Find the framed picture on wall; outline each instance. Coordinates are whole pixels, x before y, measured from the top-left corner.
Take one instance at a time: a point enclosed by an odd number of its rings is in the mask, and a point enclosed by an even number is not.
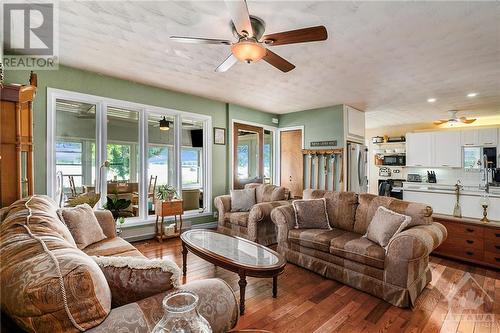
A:
[[[214,127],[214,144],[223,145],[227,144],[226,143],[226,130],[227,129],[223,128]]]

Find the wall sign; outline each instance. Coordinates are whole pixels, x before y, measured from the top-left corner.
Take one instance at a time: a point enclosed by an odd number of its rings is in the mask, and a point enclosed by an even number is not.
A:
[[[311,142],[310,145],[312,147],[316,147],[333,146],[337,146],[337,140],[332,140],[330,141],[319,141]]]

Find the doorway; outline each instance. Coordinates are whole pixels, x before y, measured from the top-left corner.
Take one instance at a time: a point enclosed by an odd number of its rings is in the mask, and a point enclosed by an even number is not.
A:
[[[303,191],[303,161],[302,150],[303,142],[302,129],[295,129],[293,130],[282,130],[280,133],[280,184],[290,190],[291,196],[293,198],[301,198]]]

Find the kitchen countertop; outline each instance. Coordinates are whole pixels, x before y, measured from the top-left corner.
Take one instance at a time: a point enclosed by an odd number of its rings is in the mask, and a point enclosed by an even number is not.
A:
[[[403,189],[406,191],[427,192],[438,193],[450,194],[455,195],[455,185],[453,184],[432,183],[416,182],[403,182]],[[477,185],[463,185],[463,189],[460,191],[460,195],[481,196],[486,192],[480,189]],[[500,187],[490,187],[489,194],[489,198],[500,198]]]

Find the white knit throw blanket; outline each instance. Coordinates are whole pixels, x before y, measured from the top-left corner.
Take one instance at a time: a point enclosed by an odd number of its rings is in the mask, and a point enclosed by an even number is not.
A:
[[[105,267],[109,266],[116,267],[127,267],[131,269],[145,270],[146,269],[160,269],[164,272],[169,272],[172,274],[171,279],[172,285],[175,287],[179,287],[180,283],[180,276],[181,272],[179,268],[176,263],[168,259],[153,259],[134,257],[105,256],[104,256],[90,256],[100,267]]]

